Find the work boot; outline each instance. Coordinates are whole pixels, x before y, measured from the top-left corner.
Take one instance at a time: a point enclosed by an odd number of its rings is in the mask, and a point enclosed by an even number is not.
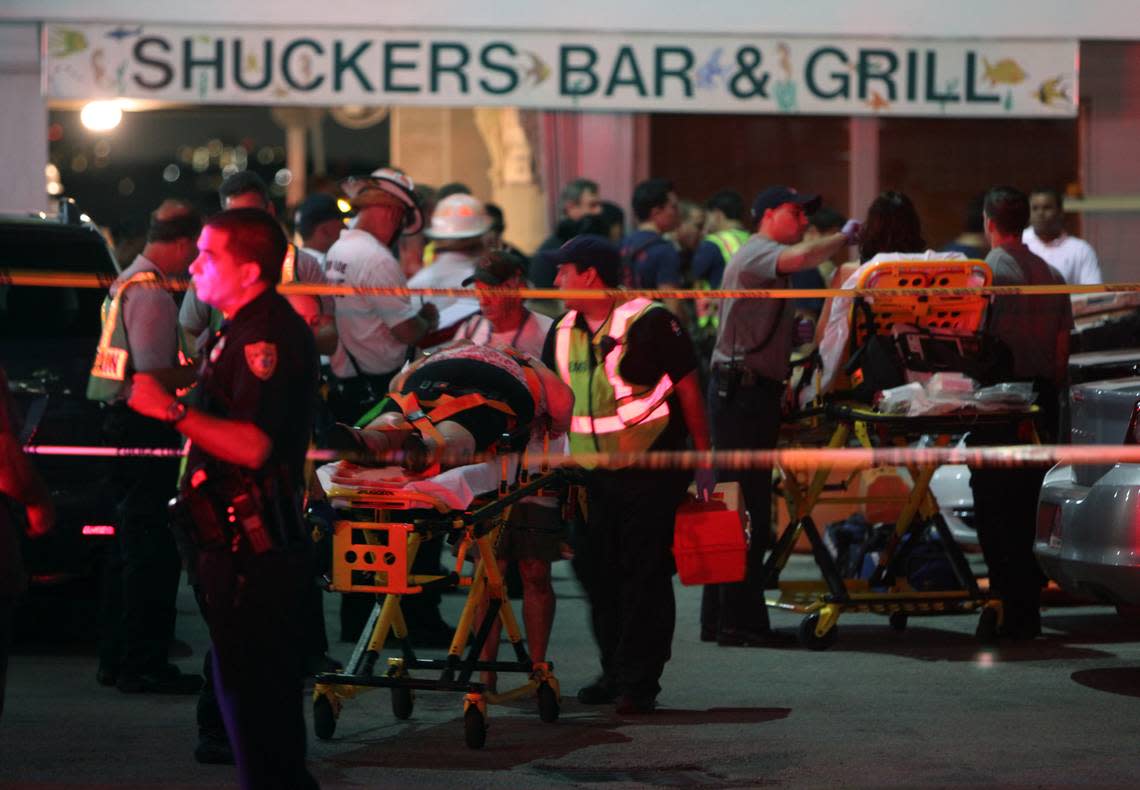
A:
[[[624,693],[617,698],[615,711],[619,715],[639,715],[653,713],[656,707],[656,697]]]
[[[131,674],[120,674],[115,685],[123,693],[143,693],[185,695],[198,694],[204,682],[203,677],[195,674],[184,674],[177,667],[168,664],[164,669],[153,673]]]
[[[580,689],[577,695],[578,702],[587,705],[602,705],[614,702],[618,695],[617,690],[612,682],[604,677],[600,677],[592,683]]]
[[[722,629],[716,636],[717,646],[732,647],[788,647],[796,641],[795,637],[790,634],[785,634],[768,629],[757,631],[745,629]]]

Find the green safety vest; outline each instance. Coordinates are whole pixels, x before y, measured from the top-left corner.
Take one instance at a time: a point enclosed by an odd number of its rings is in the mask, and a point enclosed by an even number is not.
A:
[[[569,438],[572,454],[599,452],[639,452],[647,450],[666,428],[670,414],[668,399],[675,385],[667,374],[651,387],[626,382],[618,372],[627,349],[626,340],[629,327],[648,311],[664,306],[646,299],[635,299],[617,306],[596,334],[576,326],[578,311],[569,311],[556,325],[555,358],[558,375],[572,388],[575,398]],[[608,353],[603,355],[602,341],[607,336],[614,341]],[[582,463],[589,469],[594,464]]]
[[[137,273],[121,284],[113,297],[108,294],[101,307],[102,331],[91,370],[86,393],[89,400],[111,403],[123,399],[129,381],[128,373],[133,372],[126,329],[122,314],[123,297],[131,286],[142,283],[157,282],[160,278],[153,272],[145,271]],[[177,334],[180,359],[188,359],[182,333],[179,329]]]

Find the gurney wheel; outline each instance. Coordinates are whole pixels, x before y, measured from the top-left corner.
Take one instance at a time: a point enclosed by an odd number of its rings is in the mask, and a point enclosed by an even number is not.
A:
[[[483,715],[475,705],[471,705],[464,713],[464,724],[465,744],[472,749],[478,749],[484,746],[486,739],[486,723]]]
[[[412,688],[400,687],[391,687],[391,702],[393,714],[397,719],[404,720],[409,719],[413,713],[414,705],[414,694]]]
[[[813,612],[802,619],[798,632],[798,640],[802,646],[815,651],[825,650],[833,644],[837,636],[837,626],[834,626],[821,636],[817,635],[815,631],[820,619],[819,612]]]
[[[906,630],[908,625],[908,614],[900,612],[890,613],[889,619],[889,623],[892,629],[897,632],[902,632]]]
[[[328,740],[332,738],[335,732],[337,720],[332,704],[328,697],[322,694],[314,699],[313,706],[313,725],[315,735],[322,740]]]
[[[560,709],[558,697],[553,688],[548,683],[544,682],[538,686],[537,691],[538,708],[541,721],[545,723],[551,723],[556,722],[559,717]]]

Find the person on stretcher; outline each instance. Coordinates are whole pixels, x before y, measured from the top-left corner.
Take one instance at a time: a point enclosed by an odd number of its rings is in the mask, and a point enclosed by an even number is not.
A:
[[[547,432],[554,437],[569,430],[573,404],[573,391],[539,361],[513,348],[474,345],[461,339],[413,363],[393,379],[385,411],[361,430],[338,423],[331,444],[336,449],[378,454],[402,450],[404,470],[417,474],[431,468],[445,452],[452,458],[470,456],[498,448],[505,435],[509,435],[509,449],[518,450],[525,446],[533,433]]]
[[[928,249],[922,234],[921,222],[913,203],[904,193],[886,190],[871,203],[862,226],[859,243],[859,261],[843,264],[834,275],[829,287],[850,290],[856,288],[863,266],[881,261],[896,260],[917,261],[964,260],[961,252],[938,252]],[[821,386],[817,392],[814,381],[806,384],[799,394],[800,407],[805,407],[819,395],[845,389],[849,386],[843,371],[848,358],[852,321],[851,313],[854,300],[845,296],[826,300],[817,328],[816,340],[820,354]]]

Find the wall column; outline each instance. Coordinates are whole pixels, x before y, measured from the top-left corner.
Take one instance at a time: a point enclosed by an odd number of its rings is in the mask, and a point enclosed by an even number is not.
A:
[[[548,215],[551,222],[556,222],[560,212],[558,195],[564,185],[575,178],[584,177],[598,182],[602,199],[614,202],[626,212],[627,224],[631,223],[630,202],[634,185],[649,176],[649,127],[647,115],[636,113],[548,112],[543,114],[542,171],[548,198]]]
[[[3,142],[4,156],[4,187],[0,192],[0,211],[25,212],[45,210],[48,206],[45,171],[48,160],[48,116],[46,104],[41,95],[38,27],[35,23],[6,24],[0,24],[0,105],[4,110],[0,115],[0,138]]]
[[[1089,200],[1117,197],[1116,203],[1131,204],[1129,209],[1114,211],[1094,211],[1092,204],[1081,216],[1081,234],[1096,250],[1105,282],[1135,281],[1140,278],[1140,264],[1134,258],[1140,243],[1140,186],[1140,166],[1136,154],[1136,142],[1140,137],[1140,44],[1128,42],[1083,42],[1080,46],[1080,84],[1081,126],[1079,158],[1081,190]],[[1132,199],[1120,200],[1121,195]]]
[[[880,191],[879,174],[879,119],[875,117],[850,117],[849,122],[849,186],[847,214],[851,217],[862,220],[868,207]]]

